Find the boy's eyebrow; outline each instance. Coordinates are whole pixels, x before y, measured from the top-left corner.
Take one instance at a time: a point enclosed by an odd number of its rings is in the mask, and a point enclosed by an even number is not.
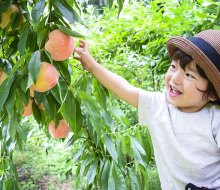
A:
[[[196,67],[195,66],[193,67],[190,63],[188,66],[188,69],[195,73],[198,73],[198,71]]]

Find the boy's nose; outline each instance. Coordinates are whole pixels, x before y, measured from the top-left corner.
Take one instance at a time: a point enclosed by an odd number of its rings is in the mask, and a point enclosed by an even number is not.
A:
[[[172,78],[172,81],[176,84],[181,84],[182,82],[182,76],[180,72],[177,72],[173,74],[171,80]]]

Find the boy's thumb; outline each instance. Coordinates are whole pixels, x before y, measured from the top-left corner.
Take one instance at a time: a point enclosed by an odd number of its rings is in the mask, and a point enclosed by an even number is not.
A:
[[[74,50],[76,52],[80,51],[79,50],[79,48],[75,47]]]
[[[77,47],[73,50],[78,54],[82,54],[83,50],[80,48]]]

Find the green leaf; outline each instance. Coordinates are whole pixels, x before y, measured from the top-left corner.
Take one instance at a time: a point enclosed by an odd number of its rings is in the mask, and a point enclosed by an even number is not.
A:
[[[27,105],[29,101],[30,96],[24,92],[22,88],[19,86],[17,87],[17,91],[19,95],[19,97],[24,104]],[[19,81],[20,84],[19,85],[22,83]]]
[[[16,12],[12,13],[10,20],[11,18],[11,26],[12,30],[16,30],[19,26],[21,22],[21,13],[19,12]]]
[[[63,99],[64,101],[66,95],[68,91],[68,86],[69,86],[66,82],[61,76],[59,80],[59,81],[57,85],[57,86],[59,93],[60,101],[63,102]]]
[[[10,5],[11,5],[11,1],[3,1],[1,2],[0,3],[0,14],[7,11]]]
[[[101,187],[100,189],[108,190],[108,183],[110,170],[111,164],[110,166],[110,161],[108,160],[107,159],[102,170],[100,180],[100,187]]]
[[[65,148],[67,148],[71,146],[71,144],[72,146],[75,140],[75,136],[73,134],[69,140],[68,138],[68,141],[65,146]]]
[[[9,134],[12,140],[14,141],[16,138],[16,133],[18,125],[19,125],[17,121],[16,113],[14,111],[10,114],[9,119],[8,126],[9,126],[8,130],[9,128]]]
[[[107,126],[112,130],[113,130],[114,124],[114,119],[112,117],[110,112],[109,112],[105,109],[103,109],[102,112],[102,116]]]
[[[73,131],[77,138],[79,133],[80,135],[81,126],[82,128],[83,119],[80,105],[77,99],[76,99],[75,103],[76,101],[76,116],[77,120],[76,118],[76,124],[75,131]]]
[[[36,30],[38,34],[43,30],[46,29],[48,29],[47,25],[47,21],[48,17],[43,17],[45,18],[40,19],[39,23],[38,21],[36,28],[37,26]]]
[[[107,106],[107,94],[105,92],[104,88],[97,80],[93,80],[93,82],[94,92],[93,92],[96,98],[96,99],[99,103],[101,107],[106,108]]]
[[[114,166],[114,162],[111,162],[111,165],[108,178],[108,189],[115,190],[116,190],[116,188],[115,179],[113,174]]]
[[[15,140],[16,131],[18,126],[18,124],[15,110],[14,106],[15,108],[15,97],[13,93],[15,91],[16,85],[17,84],[13,85],[12,90],[10,91],[12,91],[9,95],[5,104],[6,109],[9,117],[8,127],[8,131],[10,136],[13,141]]]
[[[118,13],[118,18],[122,10],[123,6],[124,0],[117,0],[119,6]]]
[[[137,162],[138,163],[142,165],[142,166],[146,168],[146,159],[145,161],[146,155],[145,151],[139,142],[134,138],[130,136],[130,140],[134,156]]]
[[[31,52],[33,55],[33,51],[34,53],[37,49],[38,50],[37,40],[38,32],[34,30],[30,30],[30,33],[28,37],[28,41],[27,46],[28,44],[29,52]]]
[[[30,73],[31,78],[33,79],[34,83],[36,83],[38,72],[39,74],[41,61],[40,51],[38,49],[36,52],[35,51],[33,55],[32,55],[28,65],[28,69]]]
[[[117,152],[115,148],[115,144],[114,143],[110,137],[107,136],[109,135],[106,135],[104,136],[105,140],[105,144],[108,151],[111,156],[115,161],[117,164],[118,162],[118,156]]]
[[[112,116],[120,122],[120,124],[122,124],[125,128],[128,124],[129,126],[129,122],[126,117],[122,110],[118,109],[119,108],[114,108],[112,107],[110,111],[111,111]]]
[[[146,153],[146,162],[149,163],[151,161],[153,153],[153,148],[151,142],[151,140],[149,132],[147,134],[141,135],[143,146],[144,149]]]
[[[118,161],[119,165],[125,165],[127,161],[126,159],[126,155],[123,151],[122,143],[124,143],[125,145],[126,141],[124,141],[123,137],[118,136],[120,137],[116,139],[116,145],[118,157]]]
[[[21,79],[20,78],[20,82],[19,85],[24,92],[26,92],[29,87],[28,86],[28,75],[23,75]]]
[[[77,152],[73,158],[73,161],[76,162],[77,162],[77,161],[81,156],[82,155],[85,148],[86,143],[85,145],[84,143],[78,152]]]
[[[74,96],[71,90],[68,90],[64,99],[60,108],[59,112],[61,112],[65,120],[69,123],[70,127],[73,130],[71,131],[75,131],[76,125],[76,101]]]
[[[143,188],[141,189],[149,190],[149,178],[148,173],[147,173],[145,168],[140,165],[139,164],[139,169],[141,173],[142,177],[142,186]]]
[[[0,101],[1,99],[0,104],[0,113],[2,110],[5,102],[8,97],[10,90],[12,84],[14,80],[14,78],[12,78],[8,77],[0,86]]]
[[[82,23],[82,20],[81,19],[73,8],[65,1],[53,0],[52,2],[54,6],[54,8],[60,12],[72,25],[75,21],[76,22]]]
[[[21,57],[19,60],[12,69],[10,74],[8,78],[11,78],[18,69],[20,65],[21,67],[21,65],[25,59],[29,57],[31,54],[32,53],[28,53],[22,56]]]
[[[78,91],[79,94],[81,99],[83,100],[83,103],[87,112],[90,116],[90,118],[92,125],[94,128],[97,134],[98,141],[100,140],[101,132],[101,128],[102,122],[101,117],[98,106],[97,105],[93,98],[88,94],[83,91]]]
[[[130,168],[129,171],[129,175],[131,186],[130,190],[131,189],[132,190],[139,190],[140,189],[137,175],[134,170],[134,168]]]
[[[30,29],[31,28],[27,27],[25,29],[21,34],[20,41],[19,39],[18,45],[18,49],[21,55],[23,55],[25,50],[26,45],[28,36],[29,34]]]
[[[57,101],[61,104],[61,103],[63,100],[60,93],[60,89],[58,85],[57,85],[50,90],[53,96],[56,100]],[[62,86],[61,84],[60,86]],[[66,93],[65,94],[66,96]]]
[[[86,175],[86,180],[89,185],[93,183],[95,179],[97,168],[98,163],[97,165],[97,158],[91,165],[90,163],[90,167]]]
[[[63,87],[64,85],[65,87],[67,82],[69,87],[70,83],[71,83],[71,75],[68,67],[68,63],[66,61],[64,62],[63,60],[62,64],[58,63],[57,66],[58,68],[59,66],[59,73],[60,71],[62,78],[63,76],[63,85],[64,83]]]
[[[47,94],[47,92],[40,92],[34,91],[34,99],[35,99],[38,106],[39,108],[41,104],[42,103],[46,100]]]
[[[122,174],[122,170],[120,170],[118,166],[114,164],[113,167],[112,173],[115,183],[115,189],[118,190],[124,190],[128,189],[126,187],[126,183],[124,175]]]
[[[55,118],[56,118],[58,110],[57,107],[58,107],[57,104],[58,104],[54,97],[52,95],[48,95],[46,99],[45,98],[44,103],[45,111],[48,117],[52,120]]]
[[[55,25],[59,28],[57,29],[61,29],[59,30],[61,31],[67,35],[70,36],[80,38],[84,38],[85,36],[68,28],[64,26],[60,25]]]
[[[43,44],[44,45],[48,35],[48,31],[49,33],[48,28],[47,30],[46,28],[42,30],[38,33],[37,38],[37,42],[39,49],[42,48]]]
[[[26,131],[22,126],[18,126],[17,131],[18,138],[20,138],[17,140],[21,142],[18,142],[18,144],[21,151],[22,148],[22,143],[26,141],[27,139],[27,135]]]
[[[35,23],[36,23],[38,22],[41,15],[43,14],[45,6],[45,0],[40,0],[33,6],[32,10],[31,15]]]
[[[32,108],[34,117],[38,124],[40,124],[41,120],[42,116],[41,118],[41,113],[36,103],[34,101],[32,104]]]

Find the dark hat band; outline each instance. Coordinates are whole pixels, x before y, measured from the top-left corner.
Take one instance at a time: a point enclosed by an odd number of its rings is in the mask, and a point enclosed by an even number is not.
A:
[[[215,66],[218,70],[220,73],[220,55],[212,45],[211,45],[206,41],[201,38],[197,37],[190,37],[192,38],[187,39],[199,48],[210,60]]]

